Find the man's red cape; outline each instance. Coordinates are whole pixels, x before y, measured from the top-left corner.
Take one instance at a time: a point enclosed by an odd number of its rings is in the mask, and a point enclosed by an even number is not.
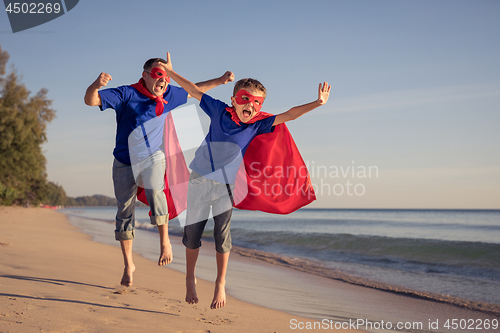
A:
[[[189,179],[189,171],[187,168],[180,144],[178,140],[171,113],[169,112],[166,117],[164,129],[164,142],[166,162],[166,166],[164,190],[166,196],[169,219],[173,219],[187,208],[187,186]],[[138,83],[131,85],[142,94],[151,99],[156,101],[155,111],[157,116],[161,116],[164,109],[163,103],[169,103],[161,97],[156,96],[150,93],[148,89],[145,87],[144,80],[141,78]],[[137,199],[143,203],[148,204],[144,188],[138,186]]]
[[[289,214],[310,203],[316,199],[314,191],[307,168],[293,139],[285,123],[275,126],[273,133],[261,134],[254,138],[248,147],[243,160],[245,168],[241,168],[237,175],[234,194],[234,207],[245,210],[257,210],[269,213],[280,214]],[[164,139],[166,162],[165,187],[168,209],[170,219],[174,218],[187,208],[187,190],[189,174],[176,133],[171,114],[169,113],[166,118]],[[143,188],[138,188],[137,199],[144,203],[148,204]],[[251,122],[266,118],[273,115],[261,111]],[[235,122],[240,123],[232,108],[227,108]]]
[[[169,219],[172,219],[176,217],[187,208],[187,188],[190,174],[186,164],[182,150],[177,137],[171,113],[169,112],[166,117],[164,133],[164,140],[166,164],[164,191],[166,196]],[[144,188],[138,186],[137,199],[145,204],[149,205],[146,197]]]

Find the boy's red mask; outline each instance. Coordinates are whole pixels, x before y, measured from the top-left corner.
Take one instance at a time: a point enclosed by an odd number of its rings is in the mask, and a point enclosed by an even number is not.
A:
[[[264,97],[260,96],[255,96],[251,94],[247,91],[243,89],[240,89],[235,96],[236,103],[240,105],[243,105],[251,102],[256,112],[259,112],[262,106],[263,100],[264,102]]]
[[[165,76],[167,83],[170,83],[170,78],[165,71],[158,67],[155,67],[150,70],[151,71],[145,71],[150,73],[151,78],[155,79],[159,79]]]

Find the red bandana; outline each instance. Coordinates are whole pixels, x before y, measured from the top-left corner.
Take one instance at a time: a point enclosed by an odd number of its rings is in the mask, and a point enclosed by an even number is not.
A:
[[[157,116],[158,116],[162,115],[164,108],[164,104],[168,104],[168,101],[164,100],[163,97],[158,96],[151,94],[149,90],[146,88],[145,83],[143,78],[141,78],[138,83],[130,85],[142,94],[151,99],[156,101],[156,105],[155,112]]]

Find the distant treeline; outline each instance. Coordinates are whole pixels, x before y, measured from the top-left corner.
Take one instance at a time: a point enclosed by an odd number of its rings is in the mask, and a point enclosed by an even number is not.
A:
[[[92,196],[83,196],[74,198],[70,197],[67,197],[65,206],[95,206],[93,207],[100,206],[116,206],[117,200],[113,198],[102,195],[94,195]]]

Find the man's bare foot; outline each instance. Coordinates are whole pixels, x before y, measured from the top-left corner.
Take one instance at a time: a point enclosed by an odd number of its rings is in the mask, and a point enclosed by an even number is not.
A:
[[[196,289],[196,278],[192,279],[186,279],[186,296],[185,301],[190,304],[194,304],[198,303],[198,299]]]
[[[172,246],[171,245],[169,240],[165,242],[163,243],[165,244],[161,244],[160,249],[161,253],[159,258],[158,265],[161,266],[166,265],[172,262],[173,258]]]
[[[216,282],[215,284],[214,297],[212,301],[212,303],[210,307],[211,309],[215,309],[226,306],[225,305],[226,299],[225,286],[225,282]]]
[[[135,270],[135,265],[125,266],[121,282],[120,284],[127,287],[131,286],[133,282],[133,274]]]

